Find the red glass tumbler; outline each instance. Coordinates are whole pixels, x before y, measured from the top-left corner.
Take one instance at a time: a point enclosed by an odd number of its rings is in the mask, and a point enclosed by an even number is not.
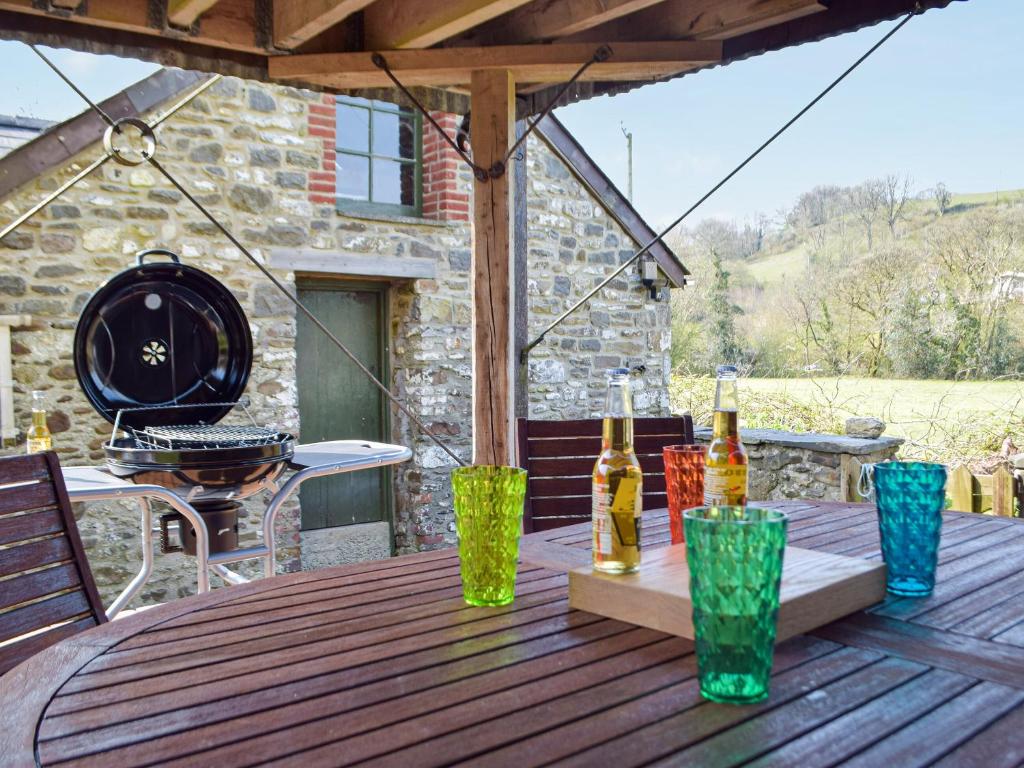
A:
[[[672,545],[684,543],[682,512],[687,509],[702,506],[704,501],[704,474],[706,446],[697,444],[667,445],[663,449],[671,538]]]

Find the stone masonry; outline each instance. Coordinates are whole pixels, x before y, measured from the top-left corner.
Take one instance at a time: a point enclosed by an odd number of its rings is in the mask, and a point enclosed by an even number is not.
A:
[[[393,390],[462,456],[470,456],[471,388],[469,173],[425,137],[424,218],[357,218],[338,214],[333,204],[333,114],[329,97],[314,92],[254,83],[226,78],[158,129],[159,159],[263,261],[274,251],[302,249],[334,253],[425,259],[436,265],[435,279],[395,280],[389,285],[391,380]],[[176,190],[148,167],[127,168],[111,163],[0,243],[0,314],[31,314],[32,326],[14,329],[12,341],[18,427],[28,425],[28,391],[39,388],[48,392],[55,446],[65,464],[98,463],[110,429],[80,393],[71,360],[74,329],[83,303],[102,282],[131,264],[138,249],[164,246],[225,283],[239,299],[252,324],[255,358],[248,393],[255,419],[301,436],[295,379],[295,319],[293,307]],[[652,302],[631,269],[534,350],[530,365],[530,416],[557,419],[598,415],[604,396],[604,369],[622,364],[636,368],[636,414],[668,414],[669,301]],[[545,143],[534,135],[528,142],[529,326],[532,335],[629,256],[635,245]],[[415,458],[395,470],[394,549],[401,553],[455,543],[447,456],[393,412],[391,441],[412,446]],[[98,504],[77,511],[83,538],[104,599],[109,602],[139,567],[138,512],[132,505]],[[137,604],[162,601],[194,592],[194,561],[181,555],[157,556],[155,574]],[[95,144],[66,166],[49,171],[0,202],[0,218],[6,221],[67,179],[101,150]],[[291,504],[278,521],[279,571],[297,570],[302,564],[298,504]],[[243,523],[243,545],[254,541],[261,499],[253,499]],[[311,563],[328,564],[330,552],[320,547]],[[278,269],[278,276],[293,286],[295,274]],[[439,116],[452,127],[456,118]]]
[[[841,502],[853,498],[857,478],[851,476],[851,461],[854,457],[860,464],[877,463],[894,458],[903,442],[900,438],[889,437],[865,438],[809,433],[800,434],[768,429],[743,429],[740,436],[749,454],[749,499],[761,501],[802,498]],[[705,427],[695,428],[695,439],[699,442],[710,442],[712,429]]]

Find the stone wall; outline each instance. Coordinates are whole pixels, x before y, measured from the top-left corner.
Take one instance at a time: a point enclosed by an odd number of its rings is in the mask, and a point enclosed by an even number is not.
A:
[[[532,351],[529,372],[529,413],[532,418],[565,419],[598,416],[604,401],[607,368],[627,365],[644,369],[634,380],[636,415],[652,416],[667,415],[670,335],[669,301],[651,302],[635,270],[630,269]],[[437,278],[406,283],[393,289],[392,314],[394,386],[401,397],[464,458],[471,458],[471,363],[470,232],[468,226],[453,226],[442,250],[432,253],[433,244],[421,243],[408,253],[436,259]],[[531,338],[633,253],[636,246],[541,139],[530,136],[527,147],[528,189],[528,321]],[[431,440],[415,434],[402,415],[396,415],[395,440],[413,446],[415,458],[399,471],[395,542],[400,553],[455,544],[450,481],[451,460]],[[470,190],[470,173],[462,168],[459,182]]]
[[[870,439],[811,433],[800,434],[777,430],[753,429],[741,431],[741,438],[748,451],[750,461],[749,476],[749,499],[762,501],[800,498],[839,501],[848,501],[847,487],[854,486],[857,480],[850,475],[851,458],[856,458],[861,464],[881,462],[894,457],[902,444],[902,438],[882,437]],[[711,428],[697,427],[694,438],[699,442],[711,442]]]
[[[669,414],[668,388],[670,377],[671,316],[667,290],[663,300],[654,302],[641,284],[637,267],[631,267],[586,305],[559,325],[530,353],[530,417],[551,420],[599,417],[606,388],[606,369],[625,365],[639,373],[633,378],[634,404],[636,416],[661,416]],[[531,339],[559,315],[634,254],[638,246],[588,193],[564,163],[542,142],[531,138],[527,155],[528,191],[529,335]]]
[[[339,215],[320,187],[331,158],[324,97],[319,93],[225,79],[158,128],[159,158],[263,261],[274,251],[295,249],[429,260],[436,266],[436,278],[389,283],[391,383],[395,392],[461,455],[469,457],[471,436],[470,229],[460,195],[471,193],[470,174],[461,166],[432,215],[451,214],[451,220],[357,218]],[[165,246],[224,282],[239,298],[253,330],[255,357],[248,391],[257,420],[301,435],[295,379],[295,318],[292,306],[179,193],[147,167],[127,168],[110,163],[0,244],[0,314],[30,314],[33,324],[13,331],[17,424],[28,425],[28,391],[46,389],[53,409],[50,419],[56,447],[64,464],[98,463],[110,428],[93,410],[79,390],[71,359],[73,333],[81,307],[99,284],[131,264],[138,249]],[[668,414],[669,302],[651,303],[632,268],[534,351],[530,369],[530,415],[543,419],[597,415],[604,399],[604,368],[621,365],[638,366],[637,415]],[[636,247],[540,139],[529,138],[529,325],[534,333],[616,267]],[[402,553],[454,543],[448,458],[429,440],[415,433],[403,415],[393,411],[392,440],[414,448],[414,460],[395,469],[394,547]],[[108,603],[139,567],[138,512],[132,505],[96,504],[79,510],[81,531],[104,598]],[[194,561],[179,554],[156,558],[156,571],[138,604],[165,600],[194,592]],[[0,203],[0,218],[9,219],[64,181],[101,151],[94,145],[65,168],[50,171]],[[279,570],[295,570],[302,564],[298,509],[294,503],[281,515],[278,531]],[[254,499],[243,522],[243,544],[253,543],[263,499]],[[328,564],[331,546],[320,546],[309,563]],[[293,286],[295,274],[281,268],[274,273]],[[431,161],[448,174],[447,161],[436,156]]]

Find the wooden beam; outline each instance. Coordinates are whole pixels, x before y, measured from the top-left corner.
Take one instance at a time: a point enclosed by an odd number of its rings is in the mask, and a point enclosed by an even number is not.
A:
[[[459,45],[492,45],[528,43],[565,37],[607,23],[657,4],[664,0],[560,0],[556,2],[549,0],[531,0],[533,1],[503,18],[470,31],[459,40]]]
[[[192,56],[194,62],[213,53],[213,49],[265,54],[266,48],[258,30],[254,0],[220,0],[199,22],[197,33],[184,37],[177,30],[172,37],[166,35],[163,25],[154,26],[149,11],[149,0],[89,0],[71,17],[66,12],[54,13],[36,5],[32,0],[0,0],[0,11],[10,11],[24,18],[0,25],[0,38],[16,40],[19,29],[58,29],[71,31],[56,34],[67,39],[55,43],[60,47],[80,49],[76,44],[78,39],[102,38],[109,41],[109,51],[103,51],[100,45],[91,46],[96,53],[107,52],[117,55],[140,55],[125,53],[119,37],[92,34],[88,27],[127,32],[154,38],[163,49],[164,64],[200,68],[197,64],[186,64],[187,57]],[[219,71],[223,74],[240,74],[237,70],[206,65],[205,71]],[[175,52],[182,52],[185,56],[175,57]],[[50,45],[39,36],[38,42]]]
[[[528,0],[447,0],[441,3],[434,0],[377,0],[364,13],[365,48],[369,50],[428,47],[524,5]]]
[[[474,182],[472,234],[473,350],[473,464],[509,465],[513,463],[512,401],[513,390],[511,309],[514,305],[513,294],[511,247],[512,237],[511,194],[514,163],[508,163],[508,172],[497,178]],[[473,73],[471,79],[471,138],[474,161],[486,168],[504,159],[514,137],[515,82],[509,71],[480,70]]]
[[[167,18],[169,23],[179,27],[191,27],[201,15],[212,8],[220,0],[169,0],[167,11]]]
[[[826,10],[826,6],[818,0],[668,0],[624,19],[594,28],[569,38],[574,41],[704,39],[721,39],[789,21],[796,18]]]
[[[294,49],[350,16],[371,4],[374,0],[280,0],[274,3],[273,38],[276,46],[285,49]]]
[[[595,51],[593,43],[520,46],[506,46],[395,51],[384,52],[385,59],[396,77],[406,85],[465,85],[470,83],[472,72],[481,70],[509,71],[518,82],[563,82],[569,79],[581,65],[592,57]],[[672,41],[661,42],[613,44],[608,61],[593,64],[581,77],[582,81],[645,80],[661,77],[719,61],[721,56],[721,43],[716,41]],[[373,64],[370,53],[352,53],[299,55],[272,57],[269,62],[270,77],[282,80],[299,80],[336,88],[369,88],[390,86],[391,82],[384,73]]]

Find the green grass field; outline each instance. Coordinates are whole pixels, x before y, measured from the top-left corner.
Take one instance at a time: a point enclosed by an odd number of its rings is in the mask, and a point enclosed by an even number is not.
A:
[[[850,416],[872,416],[881,418],[889,425],[885,434],[909,439],[905,454],[951,462],[976,461],[996,452],[1007,435],[1024,450],[1024,381],[968,382],[820,377],[803,379],[745,379],[741,381],[741,397],[747,400],[747,424],[753,426],[771,426],[810,431],[835,427]],[[711,382],[680,379],[673,386],[674,404],[700,412],[691,402],[686,402],[686,393],[700,389],[700,400],[707,399]]]

